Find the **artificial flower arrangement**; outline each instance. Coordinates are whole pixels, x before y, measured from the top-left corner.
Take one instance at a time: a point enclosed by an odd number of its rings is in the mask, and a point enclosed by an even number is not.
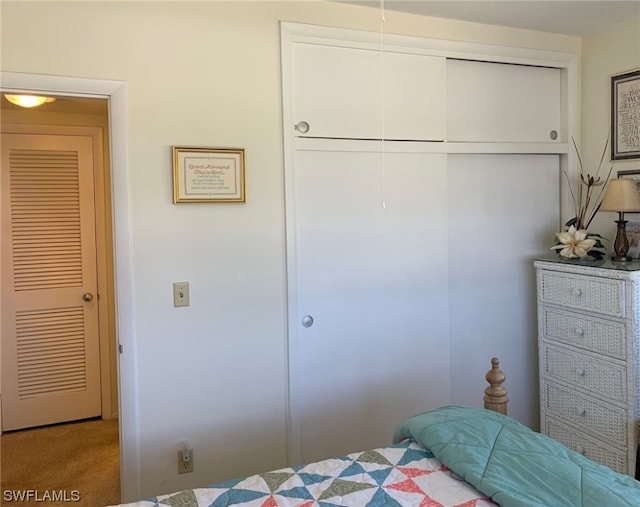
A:
[[[601,206],[607,184],[613,169],[613,164],[609,169],[606,178],[601,177],[600,173],[608,147],[609,138],[607,137],[599,164],[594,175],[585,173],[579,151],[573,138],[572,142],[578,158],[580,169],[580,177],[577,192],[572,189],[571,182],[566,171],[563,171],[567,181],[575,212],[575,216],[565,223],[568,230],[556,233],[556,242],[550,249],[558,251],[560,256],[568,258],[582,258],[588,256],[598,259],[602,259],[606,253],[602,240],[607,240],[602,235],[586,232]]]
[[[556,233],[556,244],[550,248],[558,251],[559,255],[566,258],[582,258],[588,255],[597,259],[603,258],[605,252],[601,250],[594,250],[594,248],[605,248],[600,239],[604,239],[601,235],[589,234],[585,229],[577,229],[572,224],[567,231],[560,232]]]

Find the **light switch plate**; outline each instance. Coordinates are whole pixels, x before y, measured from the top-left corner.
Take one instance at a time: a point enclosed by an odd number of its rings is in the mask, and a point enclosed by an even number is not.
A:
[[[174,307],[180,307],[189,306],[190,302],[189,293],[189,282],[173,282],[173,297]]]

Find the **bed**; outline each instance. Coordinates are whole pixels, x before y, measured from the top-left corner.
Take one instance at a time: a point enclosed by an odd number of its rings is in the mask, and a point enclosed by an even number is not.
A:
[[[503,507],[572,507],[597,507],[640,506],[640,482],[593,462],[553,440],[524,426],[506,415],[508,396],[503,384],[504,378],[497,358],[492,358],[492,369],[485,375],[490,386],[485,389],[484,409],[461,406],[446,406],[410,417],[398,427],[389,446],[355,453],[300,466],[290,467],[194,489],[180,491],[126,504],[118,507],[327,507],[346,506],[369,507],[482,507],[499,505]]]

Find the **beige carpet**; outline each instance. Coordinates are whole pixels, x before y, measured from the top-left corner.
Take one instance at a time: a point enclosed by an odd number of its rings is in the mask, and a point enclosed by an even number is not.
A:
[[[12,505],[40,507],[44,505],[53,507],[64,506],[102,507],[120,503],[118,420],[92,420],[5,433],[0,438],[2,505]],[[28,501],[20,501],[15,495],[32,494]],[[54,499],[59,501],[44,501]]]

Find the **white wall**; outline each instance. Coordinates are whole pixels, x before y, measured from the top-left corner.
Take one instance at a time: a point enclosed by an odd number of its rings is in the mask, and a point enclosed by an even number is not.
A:
[[[287,372],[285,250],[279,24],[283,20],[379,31],[378,10],[316,1],[263,2],[2,2],[1,67],[4,71],[86,77],[127,82],[129,164],[133,204],[130,218],[134,234],[133,251],[138,384],[141,478],[126,477],[128,500],[286,465]],[[172,204],[171,145],[239,147],[246,148],[247,204]],[[386,12],[385,32],[580,53],[580,40],[576,38]],[[177,476],[176,453],[180,440],[188,437],[195,450],[195,473]],[[191,307],[173,309],[171,282],[191,281]]]
[[[603,31],[594,34],[583,39],[583,51],[581,80],[582,84],[581,97],[581,154],[585,168],[591,175],[596,170],[605,142],[610,131],[611,118],[610,114],[611,98],[611,76],[640,68],[640,16],[625,21]],[[610,239],[608,245],[611,252],[615,233],[617,214],[603,212],[598,215],[593,223],[592,231],[601,233]],[[615,161],[611,178],[615,178],[618,170],[640,169],[640,159]],[[608,147],[601,175],[606,176],[610,163],[610,148]],[[639,220],[640,216],[630,214],[625,217],[630,220]]]

